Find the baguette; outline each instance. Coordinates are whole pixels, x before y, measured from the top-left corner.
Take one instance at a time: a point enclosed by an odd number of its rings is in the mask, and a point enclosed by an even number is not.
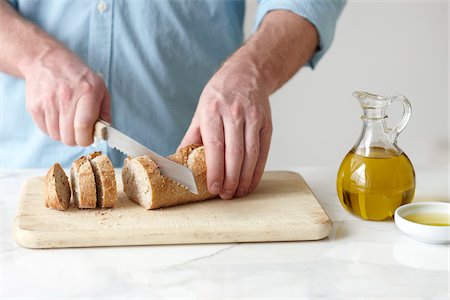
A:
[[[91,164],[94,174],[96,186],[97,200],[97,207],[104,208],[111,208],[115,206],[117,198],[117,191],[115,175],[113,166],[108,156],[104,155],[100,152],[94,152],[89,155],[88,158]]]
[[[72,191],[72,200],[75,206],[79,208],[95,208],[97,201],[96,185],[95,181],[94,172],[90,162],[85,156],[83,156],[77,160],[72,163],[71,171],[70,176]]]
[[[67,210],[69,206],[70,202],[71,195],[71,191],[68,179],[64,171],[59,163],[55,163],[49,170],[45,178],[44,191],[45,207],[52,208],[58,210]]]
[[[190,193],[189,191],[172,180],[162,175],[158,166],[147,156],[140,156],[132,159],[130,158],[125,159],[122,175],[124,186],[124,191],[128,198],[147,209],[154,209],[210,199],[216,197],[208,192],[206,184],[206,164],[204,147],[199,145],[192,145],[181,149],[176,153],[168,157],[171,160],[184,165],[192,170],[199,194],[197,195]]]

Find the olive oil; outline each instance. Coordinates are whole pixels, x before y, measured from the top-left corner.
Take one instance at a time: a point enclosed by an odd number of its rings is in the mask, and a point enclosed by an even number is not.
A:
[[[400,206],[411,202],[413,198],[415,189],[415,173],[412,165],[407,156],[403,153],[398,154],[383,148],[372,147],[369,152],[362,156],[355,153],[354,150],[350,151],[344,159],[339,170],[337,180],[337,188],[339,199],[346,210],[366,220],[384,220],[392,218],[396,209]]]
[[[450,216],[449,214],[441,213],[416,213],[418,214],[413,214],[403,217],[406,219],[412,222],[418,223],[420,224],[434,226],[450,226]]]

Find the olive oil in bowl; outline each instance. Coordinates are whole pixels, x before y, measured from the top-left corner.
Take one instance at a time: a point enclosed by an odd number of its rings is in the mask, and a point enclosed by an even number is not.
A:
[[[404,217],[406,220],[424,225],[435,226],[450,226],[450,216],[449,214],[439,213],[416,213],[408,215]]]

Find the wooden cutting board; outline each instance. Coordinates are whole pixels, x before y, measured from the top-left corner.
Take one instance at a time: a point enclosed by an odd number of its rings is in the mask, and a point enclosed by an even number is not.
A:
[[[23,186],[17,215],[14,222],[13,233],[17,243],[28,248],[50,248],[133,245],[216,243],[277,241],[317,240],[324,238],[331,232],[332,223],[301,176],[296,173],[283,171],[273,171],[265,173],[257,189],[248,197],[232,200],[217,199],[156,210],[147,210],[128,200],[122,189],[122,182],[117,175],[119,196],[117,206],[112,209],[91,209],[83,210],[71,207],[66,211],[57,211],[45,207],[43,197],[43,187],[44,177],[30,178]]]

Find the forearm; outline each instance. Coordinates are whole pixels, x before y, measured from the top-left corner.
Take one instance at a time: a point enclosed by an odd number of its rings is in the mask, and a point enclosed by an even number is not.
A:
[[[307,20],[289,11],[280,10],[270,12],[265,18],[257,32],[237,51],[232,55],[224,65],[237,63],[246,67],[249,75],[269,95],[273,93],[292,77],[311,57],[317,48],[318,42],[318,35],[314,26]]]
[[[65,50],[65,47],[44,31],[34,24],[21,17],[6,1],[0,0],[0,18],[1,22],[0,31],[0,72],[4,72],[14,76],[24,78],[26,73],[27,68],[31,65],[34,60],[38,59],[58,50]]]

